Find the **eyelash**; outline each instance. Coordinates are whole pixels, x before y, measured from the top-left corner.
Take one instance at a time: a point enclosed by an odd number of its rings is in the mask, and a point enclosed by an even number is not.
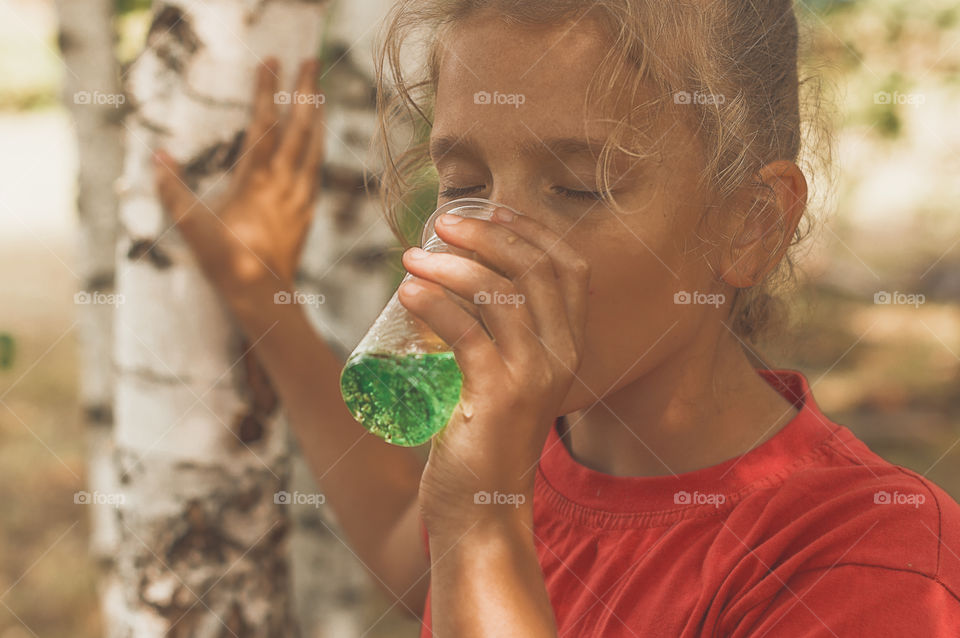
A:
[[[444,189],[440,193],[441,196],[445,198],[457,198],[464,197],[483,188],[480,186],[472,186],[474,187],[456,188],[452,187]]]
[[[586,191],[574,190],[556,186],[551,189],[557,194],[570,199],[585,201],[595,201],[603,199],[604,193],[597,191]],[[456,198],[463,197],[482,189],[482,186],[472,186],[474,187],[456,188],[452,187],[444,189],[439,194],[445,198]]]
[[[604,195],[602,192],[596,191],[586,191],[574,190],[556,186],[553,189],[555,193],[568,198],[578,200],[595,201],[603,199]]]

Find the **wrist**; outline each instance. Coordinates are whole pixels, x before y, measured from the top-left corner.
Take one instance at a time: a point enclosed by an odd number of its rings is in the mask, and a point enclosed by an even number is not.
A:
[[[520,539],[532,539],[532,508],[529,502],[518,506],[486,503],[472,503],[466,508],[449,509],[441,515],[424,516],[424,521],[430,541],[432,554],[436,551],[443,553],[454,547],[495,545],[502,541],[514,542]]]
[[[274,314],[277,305],[282,305],[282,294],[292,295],[295,289],[292,282],[271,276],[265,276],[252,281],[239,282],[229,286],[220,286],[219,289],[222,297],[228,306],[240,317],[257,317]]]
[[[222,298],[237,322],[248,336],[262,335],[265,330],[272,329],[277,323],[286,324],[293,322],[308,321],[301,304],[291,302],[295,291],[292,285],[286,285],[274,280],[249,284],[232,291],[222,291]]]

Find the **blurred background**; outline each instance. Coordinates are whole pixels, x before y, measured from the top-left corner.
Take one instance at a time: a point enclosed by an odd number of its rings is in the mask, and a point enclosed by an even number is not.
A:
[[[799,260],[806,277],[796,299],[796,323],[767,353],[778,365],[805,372],[825,413],[850,428],[884,458],[925,475],[960,499],[960,166],[960,7],[950,0],[867,0],[797,3],[837,124],[832,192],[814,225],[815,235]],[[78,148],[77,83],[88,75],[63,60],[90,29],[77,22],[72,36],[62,36],[58,16],[104,10],[104,3],[68,0],[60,8],[51,0],[0,0],[0,503],[0,638],[63,636],[91,638],[113,632],[139,603],[111,598],[110,588],[97,589],[98,571],[125,569],[111,562],[129,556],[129,570],[152,557],[120,548],[76,495],[95,481],[98,433],[115,418],[96,399],[111,387],[97,354],[107,337],[90,330],[91,303],[74,296],[80,290],[96,291],[97,261],[89,223],[95,214],[78,215]],[[337,546],[335,523],[311,511],[291,515],[292,574],[320,571],[336,588],[298,580],[293,598],[299,622],[308,636],[416,636],[416,628],[374,592],[343,549],[311,548],[297,540],[316,535]],[[328,95],[343,95],[333,109],[334,124],[348,131],[325,176],[329,183],[349,182],[358,172],[358,155],[370,130],[370,27],[389,2],[342,0],[324,8],[325,33],[303,36],[318,39],[328,59],[340,61]],[[306,264],[302,282],[330,297],[365,277],[370,299],[353,317],[317,313],[318,329],[341,338],[340,351],[349,351],[349,324],[369,325],[396,279],[388,231],[380,230],[327,249],[326,257]],[[179,55],[156,29],[155,11],[146,0],[117,0],[109,8],[115,39],[109,46],[126,81],[136,81],[135,61],[153,34],[153,50]],[[320,204],[334,220],[340,207],[359,206],[375,217],[375,204],[335,194]],[[129,207],[118,231],[122,254],[131,254],[138,237]],[[137,154],[127,150],[125,184],[113,194],[122,200],[137,175]],[[161,581],[138,601],[161,610],[177,604],[155,592]],[[131,109],[127,100],[113,105],[112,136]],[[309,482],[295,457],[289,463],[291,481]],[[123,451],[111,450],[104,461],[112,464]],[[170,635],[222,635],[198,630]],[[127,124],[125,134],[136,136],[137,124]],[[331,275],[333,265],[353,270]],[[335,598],[328,608],[315,600]],[[164,258],[146,249],[151,260]]]

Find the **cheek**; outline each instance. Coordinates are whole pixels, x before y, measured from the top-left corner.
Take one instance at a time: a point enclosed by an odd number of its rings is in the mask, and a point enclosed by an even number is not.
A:
[[[602,249],[592,248],[586,256],[592,266],[587,318],[585,350],[576,382],[564,407],[568,411],[591,404],[611,390],[614,385],[620,387],[650,371],[679,347],[685,339],[691,338],[688,323],[691,307],[675,304],[675,294],[693,283],[692,264],[682,252],[679,242],[661,241],[641,236],[642,243],[621,226],[623,232],[617,240],[606,242]]]
[[[614,259],[606,258],[594,266],[588,312],[588,337],[599,351],[613,351],[624,346],[624,342],[643,340],[660,326],[670,324],[675,313],[673,294],[677,287],[677,281],[668,268],[676,272],[676,264],[671,260],[665,265],[648,251],[644,250],[643,254]]]

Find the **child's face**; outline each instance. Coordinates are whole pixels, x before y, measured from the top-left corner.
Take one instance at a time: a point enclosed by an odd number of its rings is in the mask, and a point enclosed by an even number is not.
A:
[[[491,14],[480,14],[458,25],[445,41],[430,150],[439,175],[442,202],[461,197],[485,197],[510,206],[559,232],[592,266],[586,348],[576,382],[563,407],[564,413],[583,407],[641,377],[669,357],[675,359],[684,348],[717,329],[726,309],[722,306],[675,304],[674,295],[680,291],[708,293],[717,290],[710,264],[702,256],[705,246],[695,231],[707,202],[695,186],[703,157],[693,137],[679,120],[666,122],[655,129],[665,139],[660,156],[638,163],[620,157],[614,192],[623,212],[615,213],[597,200],[572,193],[595,190],[596,151],[577,147],[602,143],[609,126],[597,120],[601,114],[584,102],[587,87],[605,53],[603,36],[597,25],[586,19],[577,24],[534,28],[507,25]]]

